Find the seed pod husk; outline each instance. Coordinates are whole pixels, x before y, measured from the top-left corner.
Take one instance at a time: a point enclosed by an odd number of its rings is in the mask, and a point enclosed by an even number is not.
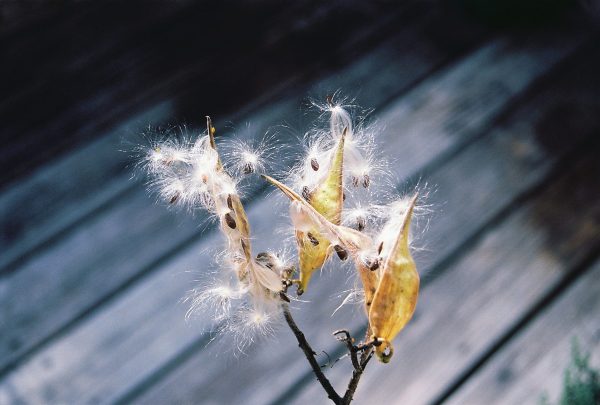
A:
[[[380,271],[380,280],[369,311],[369,323],[371,328],[372,338],[380,340],[382,344],[376,347],[376,354],[379,360],[385,363],[389,362],[393,353],[392,341],[413,316],[417,301],[419,290],[419,277],[415,263],[409,251],[408,241],[410,224],[416,197],[416,194],[411,200],[406,211],[397,237],[393,246]]]

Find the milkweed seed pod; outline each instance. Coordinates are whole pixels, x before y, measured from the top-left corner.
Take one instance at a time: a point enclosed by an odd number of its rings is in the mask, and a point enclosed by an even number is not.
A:
[[[318,212],[334,224],[340,224],[343,201],[343,183],[344,135],[339,140],[328,166],[328,172],[313,190],[304,189],[302,198]],[[306,221],[301,212],[291,208],[290,214],[294,227],[298,250],[300,274],[298,293],[302,294],[306,290],[311,277],[316,270],[321,268],[331,253],[329,240],[321,234],[319,228],[310,221]],[[310,163],[312,170],[317,171],[321,166],[313,157]]]
[[[189,299],[192,303],[192,309],[211,309],[215,311],[213,318],[219,322],[224,321],[231,329],[235,323],[240,321],[240,314],[244,313],[247,325],[264,325],[280,301],[279,294],[283,289],[280,266],[273,259],[267,263],[252,256],[250,226],[237,187],[238,180],[229,174],[219,155],[215,139],[215,129],[209,117],[207,117],[207,135],[197,139],[167,140],[155,145],[145,156],[146,169],[154,178],[153,184],[158,186],[160,194],[171,204],[186,206],[193,209],[202,207],[218,220],[220,230],[225,238],[224,260],[217,278],[208,288],[193,291]],[[248,152],[253,158],[254,167],[262,167],[256,154]],[[248,165],[248,159],[244,159],[243,165]]]
[[[247,216],[238,194],[234,193],[224,194],[213,181],[211,192],[213,196],[216,210],[223,213],[219,216],[221,228],[227,239],[229,248],[238,259],[236,263],[236,272],[240,281],[246,285],[256,299],[266,295],[277,295],[282,289],[282,284],[278,272],[258,261],[252,256],[250,238],[250,228]],[[210,145],[217,155],[215,171],[222,176],[233,181],[225,171],[217,151],[214,136],[215,130],[208,116],[207,123],[209,135]]]
[[[420,281],[415,263],[410,253],[408,242],[411,219],[417,196],[415,195],[410,201],[402,220],[399,231],[385,257],[383,259],[383,264],[380,269],[380,278],[369,313],[369,322],[373,339],[380,343],[376,348],[376,354],[379,360],[385,363],[389,362],[393,354],[392,340],[400,332],[413,316],[417,301]]]
[[[297,221],[319,230],[320,234],[328,240],[329,248],[328,255],[334,250],[342,250],[351,255],[356,265],[365,293],[365,301],[367,313],[378,283],[378,274],[374,264],[378,259],[374,247],[372,239],[366,234],[344,226],[334,224],[322,215],[289,187],[282,183],[268,176],[262,176],[268,181],[277,187],[292,201],[290,209],[293,218],[296,217]]]

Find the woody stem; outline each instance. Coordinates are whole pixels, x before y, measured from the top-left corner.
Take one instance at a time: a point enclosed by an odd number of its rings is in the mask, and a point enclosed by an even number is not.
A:
[[[317,379],[328,395],[328,396],[336,405],[350,403],[344,401],[346,394],[344,398],[340,397],[324,374],[315,357],[316,354],[309,344],[304,335],[295,322],[292,316],[287,303],[283,303],[282,306],[285,319],[288,325],[294,334],[298,342],[299,347],[301,348],[313,371]],[[352,397],[351,393],[350,397],[350,401]],[[354,387],[353,393],[356,388]]]

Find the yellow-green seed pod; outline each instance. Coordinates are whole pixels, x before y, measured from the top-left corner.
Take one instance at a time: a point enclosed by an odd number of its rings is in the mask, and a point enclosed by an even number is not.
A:
[[[410,224],[416,197],[416,194],[411,200],[405,214],[398,234],[392,248],[381,269],[379,285],[375,293],[369,313],[369,322],[373,339],[377,339],[381,344],[376,347],[376,354],[379,360],[385,363],[389,362],[393,353],[392,341],[395,337],[404,327],[412,317],[417,303],[420,282],[415,263],[409,251],[408,241]]]
[[[318,212],[333,224],[339,225],[341,220],[341,214],[343,202],[343,171],[344,135],[339,141],[326,177],[308,196],[308,203]],[[310,278],[315,271],[321,268],[331,253],[330,244],[327,238],[322,235],[316,226],[309,233],[296,232],[298,248],[300,277],[299,284],[299,292],[306,291]]]
[[[351,255],[356,264],[356,267],[362,282],[365,293],[365,301],[367,314],[378,284],[378,272],[370,269],[366,264],[361,256],[363,252],[368,252],[373,249],[373,242],[369,236],[365,234],[344,226],[334,224],[317,211],[301,197],[286,185],[268,176],[262,176],[267,180],[279,188],[292,201],[292,205],[296,204],[302,208],[307,216],[306,221],[310,221],[313,227],[321,231],[320,235],[326,239],[329,246],[328,257],[334,249],[329,240],[334,240]]]

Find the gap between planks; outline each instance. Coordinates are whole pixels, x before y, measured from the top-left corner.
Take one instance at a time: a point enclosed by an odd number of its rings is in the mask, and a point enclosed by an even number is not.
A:
[[[200,234],[195,225],[187,226],[190,231],[185,231],[184,226],[174,227],[172,218],[168,213],[163,212],[164,208],[153,206],[143,193],[138,192],[124,201],[120,202],[119,206],[125,205],[130,207],[125,209],[122,213],[117,216],[110,212],[106,214],[114,217],[111,221],[122,224],[134,221],[137,228],[143,228],[141,224],[148,223],[146,234],[154,235],[153,239],[156,243],[153,248],[151,244],[146,243],[146,253],[143,253],[142,258],[146,255],[156,255],[153,250],[161,250],[167,240],[172,245],[167,252],[177,252],[181,250],[182,246],[186,246],[190,243],[198,238]],[[134,275],[132,280],[125,268],[134,264],[128,264],[131,260],[131,252],[129,247],[120,242],[118,234],[111,236],[111,233],[106,235],[107,240],[113,240],[119,244],[121,250],[126,251],[124,258],[126,266],[122,263],[118,267],[113,270],[108,265],[108,263],[101,266],[97,269],[100,262],[86,264],[82,263],[79,267],[92,270],[102,275],[92,277],[87,283],[94,283],[94,291],[98,294],[97,292],[107,290],[101,286],[107,283],[124,283],[131,286],[131,281],[140,279]],[[44,270],[44,272],[36,276],[39,286],[43,286],[45,291],[49,290],[53,291],[58,289],[47,287],[54,284],[58,286],[67,283],[71,283],[68,278],[58,280],[54,274],[51,278],[44,282],[41,282],[41,278],[47,273],[41,264],[48,264],[47,255],[42,255],[42,257],[26,267],[30,273],[34,274],[38,271]],[[79,311],[80,315],[75,316],[62,313],[54,308],[53,316],[57,319],[61,319],[62,325],[74,325],[68,319],[81,319],[81,313],[88,313],[92,308],[96,308],[101,304],[89,306],[90,304],[84,305],[87,310],[82,311],[79,307],[76,300],[67,312]],[[400,73],[398,63],[390,65],[396,67],[389,69],[390,64],[384,63],[389,60],[385,57],[391,52],[387,52],[385,47],[375,50],[374,55],[380,56],[375,60],[382,60],[382,65],[379,72],[378,80],[386,80],[386,75],[380,74],[387,70],[389,75],[395,75]],[[425,62],[420,66],[415,63],[410,73],[405,75],[399,83],[405,87],[409,87],[412,80],[426,74],[432,67]],[[280,117],[283,113],[287,114],[296,109],[294,100],[287,99],[267,109],[269,117]],[[364,73],[359,65],[358,69],[351,66],[344,71],[343,80],[357,81],[364,80]],[[55,265],[65,267],[64,258],[69,256],[74,252],[78,252],[77,247],[61,242],[60,246],[64,253],[53,255],[59,257],[61,265],[57,264]],[[407,57],[414,62],[420,54],[418,52],[423,52],[426,48],[419,48],[416,54],[411,52],[410,49],[401,53],[400,61],[403,57]],[[147,276],[146,270],[152,267],[151,263],[157,263],[156,260],[150,260],[146,264],[140,265],[135,270],[142,270]],[[251,120],[255,123],[265,122],[264,111],[258,111],[256,116]],[[40,318],[42,319],[32,324],[39,329],[48,328],[47,323],[45,327],[43,322],[48,322],[52,319]],[[27,306],[22,306],[18,305],[18,300],[6,298],[17,307],[24,311],[32,311],[33,307],[28,309]],[[102,254],[102,261],[115,260],[119,257],[113,257],[115,252],[108,252],[107,255]],[[81,298],[89,302],[93,302],[93,298],[86,291],[80,291]],[[400,41],[401,36],[388,43],[387,47],[391,44],[403,48],[403,41]],[[98,241],[90,246],[92,256],[100,254],[96,246]],[[411,36],[415,35],[414,27],[409,27],[408,33],[402,34]],[[106,271],[118,271],[113,277],[106,277]],[[329,79],[318,82],[316,87],[324,87]],[[189,241],[179,245],[174,242],[182,241],[186,238],[190,238],[191,234],[191,241]],[[34,337],[37,335],[30,332],[22,334],[25,336]],[[5,342],[10,346],[10,336],[4,336]],[[175,234],[175,238],[167,238],[166,235],[170,232]],[[93,232],[95,238],[97,239],[102,233],[97,231]],[[341,83],[341,79],[331,79],[336,85]],[[167,256],[161,255],[159,261],[161,262],[170,255],[166,253]],[[48,300],[39,303],[44,305],[44,308],[48,307]],[[74,266],[72,270],[73,275],[77,276],[77,271]],[[99,219],[105,220],[101,217],[96,219],[92,223],[97,222],[100,226]],[[380,81],[373,81],[373,85],[381,85]],[[36,350],[44,341],[43,339],[40,344],[33,346]],[[381,96],[386,96],[390,93],[381,92]],[[115,297],[111,292],[106,297]],[[80,230],[76,233],[80,234],[86,230]],[[21,278],[25,284],[27,282],[26,278]],[[269,118],[265,121],[273,120],[278,118]],[[72,295],[80,290],[74,290],[71,294]],[[15,333],[19,330],[15,328],[12,332]],[[57,333],[62,333],[62,327]],[[19,273],[15,277],[22,277]],[[32,301],[28,301],[30,308]],[[108,302],[108,299],[100,303]],[[57,336],[56,334],[52,334],[49,336]],[[41,312],[37,309],[35,313]],[[18,289],[13,292],[18,293]],[[57,250],[56,246],[53,250]],[[120,263],[116,260],[115,263]],[[101,225],[105,228],[107,226]],[[136,200],[137,202],[132,205]]]
[[[266,347],[257,349],[257,353],[251,352],[248,359],[243,359],[242,364],[237,364],[224,370],[219,366],[214,365],[218,370],[202,377],[199,373],[199,364],[213,363],[205,356],[196,355],[195,359],[190,360],[164,382],[156,387],[141,398],[139,402],[142,403],[146,400],[159,398],[167,402],[175,400],[189,401],[198,396],[202,393],[202,397],[207,399],[214,398],[227,398],[231,401],[241,400],[243,398],[261,402],[266,401],[264,397],[257,397],[258,393],[269,391],[281,392],[282,387],[293,386],[300,383],[292,376],[298,374],[302,369],[306,369],[307,379],[311,380],[311,373],[302,362],[302,358],[284,368],[277,370],[278,375],[275,376],[266,371],[265,382],[248,380],[248,376],[251,375],[250,369],[267,369],[272,368],[272,364],[279,364],[278,359],[292,359],[298,349],[289,344],[290,348],[284,353],[278,353],[274,356],[268,355],[274,348]],[[514,136],[510,136],[511,132],[528,132],[533,130],[529,125],[521,126],[529,120],[541,120],[540,114],[546,113],[550,116],[554,114],[553,109],[560,104],[560,98],[565,96],[560,89],[555,91],[554,96],[545,93],[536,96],[536,101],[549,104],[546,108],[539,112],[539,105],[532,105],[529,101],[529,108],[521,108],[519,112],[513,127],[504,128],[505,124],[501,125],[500,129],[496,129],[495,142],[500,144],[493,148],[487,145],[487,150],[473,145],[468,153],[472,160],[479,161],[493,162],[499,159],[497,147],[508,149],[507,154],[514,153],[511,149],[516,148],[536,155],[535,149],[544,145],[533,146],[535,136],[530,133],[522,139],[518,138],[513,140]],[[513,173],[509,179],[519,179],[526,183],[523,187],[533,185],[539,192],[539,188],[536,184],[538,178],[551,175],[540,182],[547,185],[548,180],[561,173],[565,166],[561,164],[551,170],[547,165],[552,166],[552,162],[542,155],[532,159],[522,156],[523,173],[518,175],[511,166],[510,161],[505,162],[506,166],[498,166],[489,173],[488,181],[499,181],[498,173]],[[230,381],[231,379],[239,382],[236,386],[245,382],[249,385],[247,389],[238,387],[233,394],[230,389],[225,395],[226,388],[220,384],[215,387],[208,381]],[[466,170],[463,176],[480,185],[480,190],[485,188],[485,176],[478,181],[472,169],[475,165],[467,163],[468,159],[462,163]],[[462,218],[453,210],[444,212],[444,218],[454,219],[454,226],[459,225],[463,226],[468,225],[468,218]],[[458,189],[455,193],[458,201],[456,205],[465,204],[461,199],[464,195],[471,196],[478,195],[472,191]],[[324,346],[328,344],[333,347],[336,343],[325,333],[324,338],[319,341]],[[510,203],[507,208],[499,210],[499,215],[505,216],[511,208],[516,209],[519,204]],[[581,122],[585,129],[585,121],[579,118],[587,118],[588,125],[590,116],[571,118],[569,122]],[[490,198],[499,198],[493,195],[503,196],[507,192],[499,190],[495,193],[490,192]],[[530,171],[534,169],[537,165],[541,165],[540,172],[532,175]],[[318,323],[312,318],[303,323],[313,325]],[[478,201],[471,201],[465,205],[471,204],[474,208],[478,206]],[[450,187],[449,181],[439,181],[433,181],[438,184],[446,184]],[[277,336],[285,341],[286,335],[285,331]],[[519,195],[516,200],[520,203],[526,200]],[[435,225],[432,226],[428,233],[435,234]],[[497,217],[492,216],[490,221],[497,222]],[[580,95],[576,93],[572,98],[578,99]],[[576,153],[580,152],[583,148],[576,148]],[[573,158],[573,152],[565,158]],[[342,323],[339,327],[347,327],[347,324]],[[445,167],[442,173],[446,173],[449,169]],[[466,187],[459,184],[451,187]],[[529,194],[530,190],[524,190],[525,194]],[[490,203],[481,204],[484,208]],[[327,349],[331,355],[334,350]],[[461,178],[455,174],[453,178]],[[574,63],[569,63],[572,69]],[[466,212],[472,212],[467,207]],[[333,324],[330,329],[336,329]],[[284,396],[288,399],[294,396]],[[454,171],[450,170],[449,177]],[[588,112],[594,108],[587,108]],[[468,246],[461,246],[460,250]],[[488,208],[484,210],[495,211]],[[313,398],[309,396],[306,400]],[[484,143],[481,140],[478,144]],[[182,387],[189,387],[184,390]],[[451,229],[450,224],[447,229]],[[219,375],[222,371],[224,375]],[[312,392],[316,395],[321,394]],[[438,194],[444,191],[440,190]],[[314,347],[323,347],[319,345]]]

